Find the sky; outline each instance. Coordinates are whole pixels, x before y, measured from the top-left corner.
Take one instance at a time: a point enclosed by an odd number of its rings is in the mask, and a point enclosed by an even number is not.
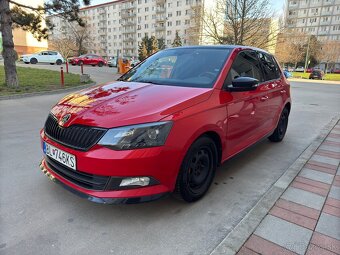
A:
[[[272,6],[273,10],[278,10],[276,11],[282,12],[283,10],[283,5],[285,0],[269,0]],[[91,0],[91,5],[94,5],[103,3],[113,1],[111,0]]]

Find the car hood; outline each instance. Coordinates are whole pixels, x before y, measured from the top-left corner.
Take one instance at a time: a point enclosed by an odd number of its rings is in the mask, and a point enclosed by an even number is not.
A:
[[[26,55],[21,55],[21,57],[29,57],[35,54],[24,54]]]
[[[83,90],[69,95],[65,97],[52,108],[51,113],[58,119],[59,125],[66,127],[74,124],[78,124],[108,128],[143,123],[158,121],[171,114],[178,112],[208,99],[213,89],[156,85],[145,83],[123,82],[115,82]],[[66,114],[70,114],[69,120],[65,123],[61,120]]]

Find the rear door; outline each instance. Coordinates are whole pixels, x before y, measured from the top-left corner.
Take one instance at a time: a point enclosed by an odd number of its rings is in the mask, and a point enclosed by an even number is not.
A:
[[[259,94],[261,92],[258,87],[255,91],[233,92],[223,91],[221,96],[230,102],[226,105],[228,114],[227,121],[227,128],[226,140],[228,155],[229,156],[233,155],[256,141],[259,136],[259,126],[261,126],[262,117]],[[224,89],[233,82],[231,81],[238,77],[251,77],[259,80],[260,84],[263,80],[263,76],[260,64],[258,60],[256,52],[251,50],[241,51],[237,56],[233,63],[224,83]]]
[[[41,53],[40,51],[38,58],[38,62],[48,63],[49,61],[49,55],[48,51],[42,51]]]
[[[269,54],[262,52],[258,52],[258,56],[262,67],[265,81],[264,82],[261,89],[265,94],[264,96],[260,96],[263,104],[263,119],[262,128],[268,131],[268,132],[276,127],[277,120],[280,115],[281,108],[284,102],[282,101],[284,100],[283,96],[285,92],[281,75],[281,72],[277,63],[275,59]]]

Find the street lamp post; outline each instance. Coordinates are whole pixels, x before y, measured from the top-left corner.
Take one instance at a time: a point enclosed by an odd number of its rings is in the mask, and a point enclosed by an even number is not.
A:
[[[306,56],[305,60],[304,73],[306,73],[307,68],[310,62],[309,58],[310,42],[311,36],[308,36],[308,40],[307,49]]]

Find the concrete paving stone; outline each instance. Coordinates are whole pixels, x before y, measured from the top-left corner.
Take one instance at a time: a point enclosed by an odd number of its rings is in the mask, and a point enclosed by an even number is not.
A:
[[[308,207],[289,201],[283,199],[279,199],[275,204],[276,206],[287,210],[304,216],[317,220],[319,217],[320,211],[317,210],[312,208]],[[329,201],[329,203],[334,204],[334,201]]]
[[[268,215],[264,219],[256,230],[255,234],[263,238],[279,245],[289,250],[301,255],[305,254],[307,248],[311,237],[313,232],[310,230],[289,222],[274,216]]]
[[[328,136],[329,137],[333,138],[340,139],[340,134],[336,134],[331,132]]]
[[[340,167],[339,165],[336,175],[340,175]]]
[[[314,154],[311,158],[311,160],[324,163],[327,164],[334,165],[336,168],[339,164],[340,160],[338,159],[333,158],[329,157],[322,156]]]
[[[299,176],[297,176],[294,181],[295,181],[306,184],[316,187],[328,190],[330,189],[330,185],[322,182],[316,181],[306,178]]]
[[[309,191],[313,193],[318,194],[322,196],[327,196],[328,192],[328,189],[319,188],[314,186],[296,181],[294,181],[291,185],[292,187],[305,190],[305,191]]]
[[[337,216],[330,215],[326,213],[321,213],[321,215],[318,222],[316,227],[316,231],[325,235],[329,236],[338,240],[340,240],[340,218],[336,217]]]
[[[321,149],[334,152],[340,152],[340,146],[336,146],[330,145],[324,143],[324,144],[321,145],[320,148]]]
[[[317,210],[321,210],[325,200],[325,197],[306,191],[300,189],[292,188],[294,187],[289,187],[284,193],[281,197],[282,198],[292,202],[306,206]]]
[[[334,129],[329,133],[332,134],[339,134],[340,136],[340,129]]]
[[[257,253],[243,246],[239,251],[237,254],[238,255],[257,255],[260,253]]]
[[[269,213],[269,214],[280,218],[290,222],[309,229],[313,231],[316,225],[317,221],[318,220],[310,218],[300,214],[295,213],[285,209],[279,208],[281,207],[274,206]]]
[[[299,175],[300,176],[316,181],[322,182],[324,183],[331,184],[333,180],[334,176],[331,174],[326,173],[314,170],[303,168]]]
[[[310,242],[324,249],[340,254],[340,241],[330,237],[317,232],[314,232],[312,238]]]
[[[334,186],[332,186],[328,196],[332,198],[340,200],[340,187]]]
[[[274,243],[253,234],[247,241],[244,246],[245,246],[249,249],[258,253],[262,255],[274,255],[272,254],[279,255],[296,255],[296,253],[290,251]]]
[[[319,247],[313,244],[310,244],[308,247],[306,254],[307,255],[336,255],[338,254],[329,251],[325,249]]]
[[[305,164],[304,168],[305,168],[309,169],[323,172],[328,173],[332,175],[334,175],[336,171],[336,169],[332,169],[325,167],[320,166],[313,164],[307,164],[309,163]]]

